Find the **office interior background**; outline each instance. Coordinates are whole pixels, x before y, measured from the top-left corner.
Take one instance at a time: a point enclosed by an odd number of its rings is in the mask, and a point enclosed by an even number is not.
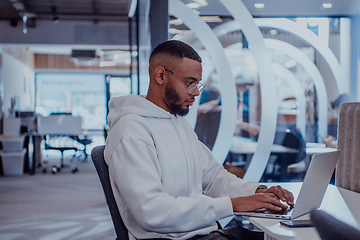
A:
[[[323,139],[328,135],[337,136],[337,111],[331,105],[341,94],[347,94],[359,102],[359,46],[360,2],[355,0],[301,1],[275,0],[252,1],[200,0],[125,0],[109,1],[101,0],[51,1],[29,0],[0,0],[0,85],[2,128],[3,138],[7,137],[4,123],[20,121],[19,130],[15,135],[29,135],[38,131],[38,117],[69,115],[81,118],[80,135],[90,142],[80,144],[81,151],[89,154],[93,146],[104,143],[107,130],[106,116],[108,100],[113,97],[134,94],[146,95],[148,83],[147,62],[152,49],[160,42],[170,39],[181,40],[193,46],[203,58],[203,80],[207,86],[204,95],[199,97],[187,117],[202,141],[212,149],[218,161],[224,163],[237,174],[245,179],[273,181],[301,181],[310,160],[310,154],[300,155],[301,151],[310,146],[323,147]],[[272,143],[297,150],[289,153],[286,167],[280,162],[281,156],[272,153]],[[244,127],[236,127],[239,121],[259,126],[259,132],[253,134]],[[22,174],[42,174],[40,168],[34,171],[24,166]],[[282,140],[287,132],[291,133],[293,147]],[[40,143],[40,151],[45,151],[46,131]],[[206,104],[206,99],[219,101],[214,105]],[[42,163],[40,162],[25,159],[24,164]],[[254,149],[251,153],[246,151],[244,145]],[[6,177],[2,171],[0,179]]]

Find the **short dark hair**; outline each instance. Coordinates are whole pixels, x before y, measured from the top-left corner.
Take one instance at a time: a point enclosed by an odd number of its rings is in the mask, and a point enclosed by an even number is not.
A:
[[[150,56],[150,59],[156,55],[161,54],[167,54],[175,57],[182,58],[188,58],[197,61],[201,63],[202,61],[201,57],[199,55],[191,46],[183,42],[176,40],[170,40],[162,43],[157,46],[153,51]]]

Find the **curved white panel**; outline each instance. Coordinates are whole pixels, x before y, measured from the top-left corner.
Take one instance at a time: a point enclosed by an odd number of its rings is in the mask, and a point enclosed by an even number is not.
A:
[[[297,61],[302,66],[312,79],[316,88],[319,105],[318,120],[318,142],[322,142],[323,138],[327,135],[328,129],[327,121],[328,111],[328,98],[324,81],[318,69],[315,65],[313,61],[307,57],[304,53],[294,46],[288,43],[279,40],[273,39],[265,39],[265,43],[268,48],[276,50],[291,57]]]
[[[284,80],[288,82],[295,96],[297,104],[296,126],[300,131],[303,137],[305,138],[306,134],[306,100],[304,94],[304,90],[298,79],[297,79],[293,73],[282,65],[275,63],[273,63],[273,67],[275,74],[276,75],[283,78]]]
[[[263,19],[257,18],[259,19],[255,19],[257,26],[270,27],[280,29],[294,34],[300,37],[306,41],[310,44],[322,55],[325,60],[329,65],[332,72],[335,78],[335,83],[339,94],[340,93],[348,92],[345,86],[345,84],[341,84],[342,80],[341,71],[340,65],[334,54],[328,46],[324,44],[321,40],[315,33],[308,29],[303,27],[299,27],[296,22],[286,19]],[[332,82],[328,84],[333,84]]]
[[[261,120],[260,124],[261,126],[258,141],[258,146],[244,177],[245,180],[252,180],[259,181],[265,169],[271,152],[271,148],[274,138],[276,128],[277,112],[276,86],[274,73],[273,73],[271,60],[266,47],[261,33],[259,29],[255,24],[254,20],[249,12],[240,0],[220,0],[223,5],[224,5],[234,18],[242,27],[243,32],[251,47],[256,62],[259,67],[260,86],[261,98]]]
[[[208,25],[197,15],[188,8],[179,0],[171,0],[169,3],[169,13],[183,20],[184,24],[196,35],[209,54],[214,64],[216,70],[221,80],[221,86],[220,93],[222,97],[222,110],[217,138],[215,142],[212,150],[215,157],[221,164],[226,157],[230,148],[233,135],[235,130],[236,110],[236,91],[234,87],[235,81],[231,71],[229,63],[225,55],[223,47],[214,33]],[[197,108],[192,107],[191,111],[196,112]],[[198,97],[196,101],[200,101]],[[193,126],[195,121],[193,120]]]
[[[318,124],[318,142],[322,142],[323,138],[327,135],[328,129],[327,121],[328,111],[328,98],[324,81],[318,69],[312,60],[309,59],[304,53],[294,46],[288,43],[278,40],[269,38],[264,40],[266,45],[269,49],[273,49],[278,51],[291,57],[301,64],[313,80],[317,93],[319,103]],[[241,29],[240,25],[235,21],[229,21],[214,28],[213,30],[218,37],[226,34],[230,32],[236,31]],[[201,47],[201,43],[197,41],[192,46],[199,48]]]

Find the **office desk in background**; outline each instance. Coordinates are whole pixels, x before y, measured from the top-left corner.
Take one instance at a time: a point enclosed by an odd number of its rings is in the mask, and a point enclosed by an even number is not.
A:
[[[233,139],[232,144],[230,148],[230,152],[234,154],[254,154],[258,145],[258,143],[250,138],[242,137],[233,137]],[[274,153],[295,153],[298,151],[295,149],[289,148],[278,144],[273,144],[271,147],[271,152]]]
[[[252,139],[251,138],[241,137],[233,137],[233,139],[232,144],[230,148],[230,152],[236,154],[254,154],[258,145],[258,143]],[[337,150],[333,148],[328,148],[322,143],[306,143],[306,155],[310,155],[318,153],[323,153],[335,151]],[[295,153],[298,151],[295,149],[283,146],[278,144],[273,144],[271,147],[271,153]]]
[[[355,192],[340,188],[333,185],[329,185],[320,208],[321,209],[340,220],[360,230],[360,210],[359,206],[360,198],[360,194]],[[272,219],[249,217],[244,217],[259,228],[264,231],[265,235],[264,239],[271,240],[320,240],[318,233],[314,227],[306,228],[288,228],[280,225],[280,220],[276,219]],[[281,183],[280,185],[294,193],[295,199],[296,199],[301,187],[302,183]],[[274,185],[274,183],[264,183],[264,185],[270,186]]]
[[[232,142],[229,152],[233,155],[251,155],[255,153],[258,143],[250,138],[234,136]],[[277,144],[273,144],[271,147],[271,154],[276,154],[282,159],[281,164],[281,175],[279,180],[283,182],[287,180],[289,161],[288,161],[291,154],[297,153],[299,151],[296,149],[287,147]],[[332,148],[328,148],[322,143],[306,143],[306,150],[305,148],[306,153],[310,158],[314,154],[336,151],[336,149]],[[308,163],[302,161],[296,164],[300,166],[293,166],[300,169],[299,172],[305,172],[307,168]],[[246,157],[246,161],[245,166],[249,165],[251,157]]]

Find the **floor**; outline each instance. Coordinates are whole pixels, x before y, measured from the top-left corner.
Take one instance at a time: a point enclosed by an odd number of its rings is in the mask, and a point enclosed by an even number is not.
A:
[[[73,152],[64,152],[65,164],[68,166],[55,173],[51,172],[52,167],[59,164],[61,155],[60,152],[52,150],[44,150],[42,156],[42,166],[36,169],[36,173],[32,175],[25,173],[18,176],[0,176],[0,240],[76,240],[80,239],[93,240],[112,240],[116,239],[113,225],[100,182],[90,157],[89,155],[86,159],[82,156],[73,158]],[[231,226],[240,224],[252,229],[254,226],[242,218],[235,218],[228,224]],[[102,144],[104,144],[101,138],[94,141],[87,151],[90,154],[92,147]],[[72,171],[74,167],[78,167],[78,171],[74,173]]]
[[[18,176],[0,176],[0,240],[33,240],[37,239],[42,240],[68,240],[79,239],[96,240],[100,239],[105,240],[115,240],[115,233],[102,189],[95,169],[90,158],[86,159],[82,156],[76,158],[72,158],[72,152],[65,153],[65,163],[78,168],[76,173],[71,172],[72,167],[65,167],[55,174],[51,172],[51,167],[59,162],[60,156],[59,152],[49,150],[43,152],[43,161],[45,162],[41,168],[37,168],[34,175],[25,174]],[[48,170],[44,174],[43,170],[44,168]],[[95,142],[94,145],[99,144],[99,142]]]

